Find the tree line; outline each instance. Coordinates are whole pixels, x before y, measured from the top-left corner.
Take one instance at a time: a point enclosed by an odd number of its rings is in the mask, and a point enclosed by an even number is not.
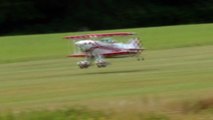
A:
[[[127,1],[121,0],[0,0],[0,35],[11,34],[26,34],[43,33],[56,32],[77,31],[92,30],[109,29],[113,29],[135,27],[157,26],[168,25],[184,24],[195,23],[202,23],[213,22],[213,0],[146,0],[131,0]]]

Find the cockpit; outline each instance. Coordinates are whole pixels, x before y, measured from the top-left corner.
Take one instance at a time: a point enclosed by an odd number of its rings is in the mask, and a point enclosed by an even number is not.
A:
[[[114,42],[116,41],[111,38],[104,38],[100,40],[101,42],[108,43],[116,43]]]

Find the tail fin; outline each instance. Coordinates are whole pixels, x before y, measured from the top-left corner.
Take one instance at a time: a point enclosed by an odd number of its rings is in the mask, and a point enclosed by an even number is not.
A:
[[[140,40],[138,39],[140,38],[134,38],[130,40],[129,43],[130,47],[136,49],[142,49],[142,45]]]

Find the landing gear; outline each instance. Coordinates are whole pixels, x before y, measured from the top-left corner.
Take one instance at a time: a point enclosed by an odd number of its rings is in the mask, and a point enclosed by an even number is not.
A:
[[[106,67],[108,64],[106,61],[102,60],[97,60],[96,63],[97,67],[100,68]]]
[[[77,61],[77,65],[80,67],[78,68],[85,69],[91,66],[94,60],[95,60],[95,64],[96,64],[98,68],[103,68],[107,66],[108,64],[109,66],[109,63],[105,61],[102,57],[103,56],[100,56],[96,55],[98,56],[92,55],[94,56],[91,55],[90,57],[86,57],[86,59],[82,61],[78,62]]]
[[[90,62],[85,60],[86,61],[83,61],[77,62],[77,65],[82,69],[87,68],[91,65]]]

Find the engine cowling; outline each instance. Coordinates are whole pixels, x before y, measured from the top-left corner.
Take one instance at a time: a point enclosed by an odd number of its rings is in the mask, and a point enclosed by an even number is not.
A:
[[[95,42],[91,40],[82,40],[84,41],[79,41],[74,44],[79,47],[82,52],[84,52],[88,51],[94,47],[95,47]]]

